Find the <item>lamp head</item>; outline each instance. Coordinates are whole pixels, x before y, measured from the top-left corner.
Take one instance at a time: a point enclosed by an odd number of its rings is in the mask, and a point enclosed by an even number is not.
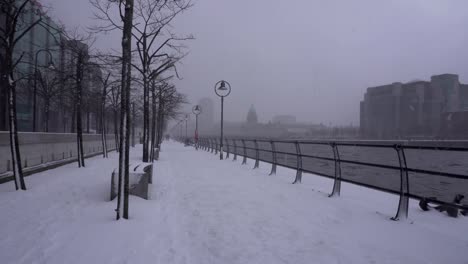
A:
[[[226,87],[225,81],[221,81],[220,85],[218,89],[219,90],[225,91],[229,89]]]
[[[50,60],[49,63],[48,68],[51,70],[55,70],[56,69],[54,64],[52,60]]]
[[[192,109],[193,114],[197,115],[201,113],[201,107],[199,105],[195,105]]]

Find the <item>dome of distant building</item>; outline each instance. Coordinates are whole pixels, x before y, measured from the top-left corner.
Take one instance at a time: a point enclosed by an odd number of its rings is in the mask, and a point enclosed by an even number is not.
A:
[[[256,111],[253,105],[252,104],[248,112],[247,117],[247,124],[256,124],[258,123],[258,119]]]

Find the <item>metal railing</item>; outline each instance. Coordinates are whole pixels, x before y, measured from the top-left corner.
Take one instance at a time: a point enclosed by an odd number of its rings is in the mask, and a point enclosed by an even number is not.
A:
[[[242,164],[247,164],[247,158],[255,160],[254,169],[258,168],[260,161],[272,164],[270,175],[275,175],[277,166],[285,167],[296,170],[296,174],[293,184],[301,183],[303,172],[334,179],[334,183],[329,197],[339,196],[341,191],[341,181],[390,193],[399,195],[399,202],[397,212],[393,220],[404,219],[408,218],[408,210],[409,198],[420,199],[425,198],[430,202],[443,205],[449,205],[460,209],[467,210],[468,206],[456,204],[451,199],[460,192],[468,197],[468,146],[468,141],[316,141],[249,139],[226,138],[224,144],[225,148],[221,150],[219,138],[200,138],[198,142],[199,148],[216,154],[220,151],[227,151],[226,160],[229,156],[229,152],[233,154],[233,160],[237,160],[238,155],[243,156]]]

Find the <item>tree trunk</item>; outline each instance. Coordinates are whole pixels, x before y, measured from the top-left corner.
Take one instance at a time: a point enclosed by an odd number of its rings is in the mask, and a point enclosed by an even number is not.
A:
[[[152,105],[151,132],[151,140],[150,159],[152,163],[154,160],[154,149],[156,145],[155,143],[156,137],[156,119],[157,115],[156,110],[156,100],[155,87],[155,83],[153,79],[152,86]]]
[[[143,59],[142,63],[143,73],[143,86],[144,90],[143,95],[144,102],[143,103],[143,162],[149,162],[149,141],[150,137],[149,128],[150,113],[149,108],[149,93],[150,79],[148,78],[149,68],[148,61],[147,38],[148,38],[146,34],[143,34],[142,38],[142,43]],[[153,82],[154,84],[154,79]]]
[[[83,64],[83,55],[82,51],[79,51],[78,54],[76,69],[76,84],[77,88],[76,105],[76,117],[77,139],[78,167],[85,167],[83,147],[82,126],[82,115],[81,117],[82,111],[81,107],[82,101],[82,82],[83,68],[82,70]]]
[[[131,79],[131,45],[133,21],[133,14],[134,0],[126,0],[125,5],[124,26],[122,40],[122,57],[121,100],[121,131],[119,161],[119,185],[124,188],[119,190],[120,194],[118,200],[117,219],[121,218],[119,214],[121,207],[120,197],[123,191],[124,196],[123,199],[123,219],[129,219],[129,164],[130,128],[130,108],[129,103],[130,99]]]
[[[117,110],[114,110],[114,136],[116,152],[120,152],[120,146],[119,133],[120,135],[118,128],[118,115]]]
[[[3,86],[6,85],[6,80],[2,80],[2,83],[0,87],[0,131],[4,131],[8,130],[8,119],[7,117],[9,112],[8,108],[9,110],[8,104],[9,106],[8,99],[8,89],[10,88]],[[2,73],[0,73],[0,74],[4,75],[3,70],[2,68]]]
[[[74,101],[73,107],[71,119],[70,133],[75,133],[76,116],[76,97],[75,99],[75,103]]]
[[[144,95],[143,114],[143,162],[148,162],[149,160],[149,88],[148,79],[145,73],[143,76]]]
[[[135,108],[135,104],[133,101],[132,106],[132,133],[131,131],[132,139],[132,147],[135,147],[135,131],[136,115]]]
[[[162,139],[164,128],[164,121],[165,123],[164,116],[164,112],[161,112],[160,114],[160,118],[158,122],[160,122],[160,124],[157,136],[157,146],[160,151],[161,149],[161,145]]]
[[[106,127],[106,117],[105,113],[106,95],[106,85],[103,86],[103,91],[101,97],[101,99],[100,122],[101,120],[100,125],[102,144],[103,153],[103,157],[106,158],[108,157],[107,148],[107,143],[106,132],[107,134]]]
[[[90,115],[89,106],[86,108],[86,112],[87,126],[86,133],[89,134],[90,132]],[[89,104],[89,102],[87,103]]]
[[[9,80],[7,80],[8,93],[9,101],[8,99],[9,109],[9,124],[10,146],[12,161],[13,171],[15,182],[16,191],[20,188],[25,191],[26,189],[22,168],[21,158],[19,144],[17,127],[16,104],[16,85],[13,80],[13,73],[9,73]]]
[[[158,109],[158,115],[157,126],[158,124],[157,130],[157,134],[156,145],[159,150],[161,150],[161,138],[164,114],[164,104],[162,92],[162,88],[159,92],[158,97],[159,104]]]
[[[49,116],[50,103],[48,99],[46,98],[44,103],[45,105],[45,119],[44,123],[45,125],[45,129],[44,127],[45,132],[49,132],[49,118],[50,114]]]

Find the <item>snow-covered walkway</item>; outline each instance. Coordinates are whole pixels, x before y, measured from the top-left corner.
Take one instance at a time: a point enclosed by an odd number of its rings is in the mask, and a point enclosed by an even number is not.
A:
[[[162,263],[238,264],[255,263],[437,263],[468,263],[468,218],[450,218],[436,212],[421,212],[412,201],[410,208],[410,220],[397,222],[388,220],[396,211],[398,197],[350,185],[342,184],[342,197],[328,198],[333,182],[327,179],[305,174],[301,185],[291,185],[295,171],[279,168],[276,176],[268,176],[270,165],[260,163],[260,169],[252,170],[253,161],[242,167],[240,158],[236,163],[230,159],[222,161],[215,155],[171,142],[164,142],[160,160],[155,165],[153,184],[153,199],[148,201],[132,196],[130,203],[130,221],[114,221],[115,202],[108,202],[111,169],[116,166],[117,154],[112,152],[110,159],[96,157],[86,160],[88,167],[81,169],[71,164],[26,178],[29,190],[25,192],[15,192],[13,183],[0,184],[0,263]],[[141,151],[137,146],[132,155],[137,160]]]

